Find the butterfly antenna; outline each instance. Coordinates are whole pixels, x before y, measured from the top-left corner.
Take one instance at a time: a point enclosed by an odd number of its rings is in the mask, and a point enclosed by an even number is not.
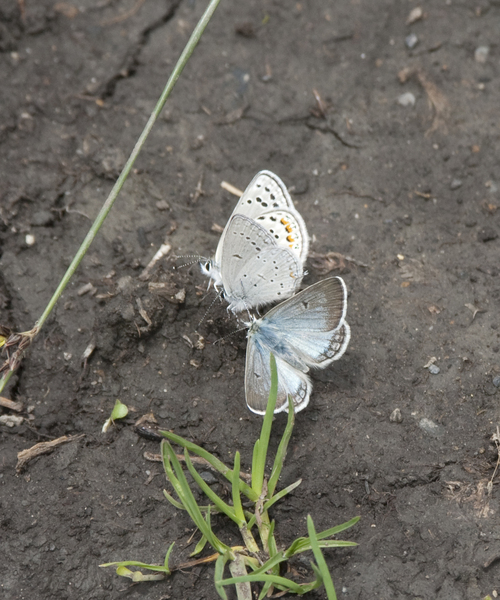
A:
[[[197,255],[183,255],[179,256],[177,255],[173,255],[173,258],[177,260],[178,259],[193,259],[188,262],[184,263],[180,265],[174,265],[173,268],[177,270],[200,262],[203,261],[208,261],[209,259],[205,257]]]
[[[243,281],[240,281],[240,283],[242,290],[242,295],[241,299],[244,304],[244,310],[246,310],[249,320],[250,322],[252,317],[250,311],[249,312],[249,307],[246,302],[245,299],[245,294]]]
[[[238,329],[218,339],[213,342],[214,345],[238,333],[247,329],[249,328],[245,325],[245,326]]]
[[[196,333],[198,329],[205,320],[208,314],[217,300],[221,298],[221,296],[222,292],[218,292],[216,296],[213,300],[210,305],[205,312],[202,318],[199,322],[195,330]]]

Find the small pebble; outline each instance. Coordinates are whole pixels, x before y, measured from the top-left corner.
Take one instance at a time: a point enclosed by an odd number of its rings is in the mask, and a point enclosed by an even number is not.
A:
[[[16,426],[20,426],[24,420],[23,417],[14,415],[9,415],[5,414],[7,415],[1,415],[0,418],[0,425],[4,425],[8,427],[12,428]]]
[[[34,213],[34,214],[31,220],[31,225],[39,227],[44,227],[48,226],[52,224],[54,220],[53,214],[50,211],[42,210]]]
[[[489,53],[489,47],[487,46],[479,46],[475,51],[474,55],[475,61],[482,64],[486,63]]]
[[[402,106],[406,107],[410,106],[414,106],[416,101],[414,94],[410,92],[408,92],[403,94],[398,97],[398,103]]]
[[[409,25],[419,20],[423,17],[423,11],[421,7],[416,7],[411,10],[407,19],[406,24]]]
[[[432,374],[436,375],[440,373],[440,369],[437,365],[433,364],[431,364],[428,368],[429,372]]]
[[[35,236],[31,234],[27,234],[25,238],[25,242],[28,247],[30,247],[34,245],[35,243]]]
[[[417,35],[413,33],[410,33],[405,39],[405,44],[409,50],[413,49],[417,45],[419,40],[418,39]]]
[[[477,236],[478,240],[484,243],[490,241],[497,239],[498,235],[498,234],[492,227],[486,226],[479,231]]]
[[[213,485],[219,482],[218,481],[218,480],[211,472],[207,471],[203,471],[199,474],[203,480],[208,485]]]
[[[426,432],[430,434],[435,435],[439,433],[439,425],[427,418],[422,418],[419,422],[419,427]]]
[[[500,374],[499,376],[495,376],[492,381],[493,385],[498,388],[499,386],[500,388]]]
[[[388,419],[392,422],[401,423],[403,419],[400,408],[395,408]]]
[[[450,185],[450,189],[453,190],[459,189],[462,185],[463,184],[462,180],[458,179],[453,179]]]

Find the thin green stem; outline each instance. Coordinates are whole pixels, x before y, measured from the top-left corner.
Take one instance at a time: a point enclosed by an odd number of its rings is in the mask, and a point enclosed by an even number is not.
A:
[[[209,4],[193,32],[180,57],[147,123],[122,171],[89,231],[44,311],[35,326],[36,332],[38,334],[54,307],[93,241],[113,205],[131,170],[152,128],[191,55],[220,1],[221,0],[210,0]],[[10,371],[0,380],[0,392],[2,391],[10,378],[12,372]]]

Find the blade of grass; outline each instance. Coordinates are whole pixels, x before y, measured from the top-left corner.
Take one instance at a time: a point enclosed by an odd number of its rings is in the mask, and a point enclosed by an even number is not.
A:
[[[274,355],[271,352],[270,359],[271,383],[269,397],[259,439],[255,442],[252,464],[252,489],[260,496],[262,492],[266,459],[272,424],[277,399],[278,381],[276,363]]]
[[[277,451],[268,484],[268,497],[272,497],[280,476],[286,455],[289,442],[293,429],[295,418],[295,411],[293,402],[291,397],[289,394],[288,399],[289,408],[287,424]]]
[[[286,556],[289,558],[297,554],[311,549],[310,545],[309,538],[300,537],[295,540],[285,552]],[[319,533],[316,536],[318,540],[322,540],[333,535],[334,535],[351,527],[359,521],[360,517],[355,517],[347,522],[334,527]],[[320,542],[320,547],[341,547],[358,545],[354,542],[348,542],[337,540],[329,540],[327,546],[326,542]]]
[[[188,556],[192,557],[197,556],[204,548],[205,547],[207,542],[207,538],[203,535],[199,541],[196,546],[194,551]]]
[[[303,593],[303,587],[289,579],[275,575],[261,574],[255,575],[251,574],[239,577],[234,577],[217,581],[217,584],[223,586],[240,583],[249,582],[256,582],[261,583],[266,582],[270,582],[282,589],[290,590],[290,591],[299,595]]]
[[[163,489],[163,493],[167,500],[176,508],[180,510],[186,510],[184,506],[179,502],[173,498],[171,494],[167,491]]]
[[[210,0],[209,4],[195,28],[181,55],[178,60],[156,105],[118,178],[90,229],[49,302],[47,306],[33,328],[34,336],[38,334],[93,241],[112,207],[136,160],[145,142],[164,106],[171,92],[193,52],[218,5],[221,0]],[[8,371],[0,381],[0,392],[2,391],[12,375],[12,371]]]
[[[266,502],[263,506],[263,512],[266,512],[273,504],[292,491],[303,481],[299,480],[294,483],[280,491]],[[256,524],[256,515],[254,514],[247,524],[250,529]]]
[[[289,549],[285,550],[285,555],[289,558],[298,554],[308,551],[312,550],[309,538],[299,538],[293,542]],[[359,545],[355,542],[340,540],[320,540],[318,543],[321,548],[331,548],[350,547],[354,547]]]
[[[177,458],[173,449],[168,442],[162,441],[161,445],[164,467],[168,477],[181,501],[194,523],[216,551],[222,554],[230,549],[217,538],[203,517],[190,488],[181,466]],[[206,515],[209,516],[209,510]]]
[[[133,566],[157,572],[161,572],[169,574],[172,572],[164,565],[153,565],[136,561],[119,561],[117,562],[113,562],[101,564],[98,566],[103,567],[115,566],[120,567]]]
[[[339,533],[353,526],[359,521],[361,517],[357,516],[347,522],[323,531],[317,534],[317,539],[323,539],[327,537],[330,537]]]
[[[233,477],[233,470],[213,455],[201,447],[171,432],[163,430],[159,433],[172,442],[186,449],[190,452],[199,456],[204,459],[216,470],[223,475],[226,479],[232,483]],[[240,479],[240,489],[248,499],[254,502],[258,500],[258,495],[253,491],[251,487]]]
[[[186,449],[184,454],[186,465],[193,478],[200,488],[214,505],[215,505],[217,509],[224,513],[240,527],[247,524],[245,520],[241,520],[236,516],[234,508],[225,503],[208,485],[197,472],[191,461]]]
[[[232,496],[234,511],[236,516],[242,524],[243,523],[246,527],[246,520],[244,514],[241,500],[239,484],[240,460],[240,455],[237,450],[235,454],[234,463],[232,485]]]
[[[216,590],[219,595],[223,600],[227,600],[227,595],[223,586],[217,583],[222,580],[223,575],[225,566],[229,559],[229,553],[225,553],[220,555],[215,564],[214,581]]]
[[[170,574],[171,572],[169,568],[169,561],[170,555],[174,547],[175,543],[173,541],[166,553],[164,561],[164,566],[167,572]]]
[[[307,526],[310,543],[319,570],[319,574],[321,575],[327,596],[329,600],[337,600],[336,594],[332,579],[319,545],[314,526],[313,521],[309,514],[307,517]]]
[[[230,563],[229,566],[230,571],[233,577],[238,577],[247,575],[246,567],[244,560],[242,556],[237,553],[235,560]],[[238,600],[252,600],[252,594],[251,587],[249,582],[242,582],[236,584],[236,591]]]

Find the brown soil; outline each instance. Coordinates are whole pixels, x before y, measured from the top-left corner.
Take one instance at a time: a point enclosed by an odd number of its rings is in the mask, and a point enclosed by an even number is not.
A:
[[[237,326],[218,303],[200,327],[206,347],[197,349],[197,327],[212,299],[197,266],[173,271],[171,258],[158,264],[147,282],[138,277],[164,241],[179,255],[212,255],[219,239],[212,224],[224,225],[236,200],[219,186],[223,179],[243,189],[259,169],[271,169],[285,181],[307,223],[315,253],[336,252],[351,258],[330,273],[343,275],[349,290],[350,347],[341,361],[315,375],[311,406],[299,414],[282,478],[283,487],[302,477],[302,486],[272,510],[282,544],[306,533],[307,513],[321,530],[361,514],[361,522],[344,536],[360,546],[326,553],[340,598],[470,600],[500,591],[499,476],[488,493],[498,453],[492,438],[499,421],[500,329],[500,182],[498,160],[500,109],[499,0],[426,0],[422,18],[407,25],[408,15],[419,3],[390,0],[223,1],[178,84],[104,227],[4,395],[23,403],[23,423],[12,428],[0,424],[2,599],[216,598],[212,566],[198,567],[159,583],[132,585],[98,564],[126,558],[160,563],[170,542],[177,541],[172,560],[181,563],[194,548],[190,521],[164,500],[162,465],[145,460],[143,452],[158,452],[158,445],[135,434],[134,421],[152,410],[160,426],[192,439],[227,461],[239,449],[246,469],[262,419],[246,410],[243,393],[245,333],[212,344]],[[82,0],[77,2],[3,0],[0,6],[0,160],[0,322],[20,332],[31,328],[42,312],[132,148],[206,3],[192,1]],[[45,440],[85,434],[31,461],[22,473],[16,473],[16,453]],[[117,397],[131,408],[131,414],[105,435],[100,430]],[[216,519],[218,534],[229,543],[238,541],[235,529]],[[306,285],[325,276],[311,260]],[[286,419],[276,417],[273,444],[275,448]],[[416,104],[403,107],[397,99],[410,91]],[[410,50],[404,40],[414,32],[418,43]],[[426,369],[432,356],[439,374]],[[172,296],[185,289],[184,303]],[[389,418],[399,408],[402,420]],[[489,46],[489,56],[475,51]],[[325,598],[321,589],[309,597]]]

